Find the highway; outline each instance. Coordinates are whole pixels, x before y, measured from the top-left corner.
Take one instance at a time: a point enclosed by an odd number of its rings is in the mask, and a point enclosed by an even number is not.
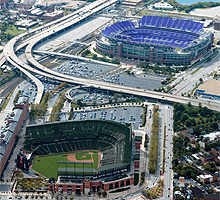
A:
[[[164,182],[164,186],[163,199],[172,199],[173,182],[172,165],[172,152],[173,132],[173,124],[172,120],[173,114],[173,108],[170,106],[168,106],[166,110],[165,117],[166,134],[165,149],[165,169]]]
[[[206,106],[214,110],[220,111],[219,104],[214,102],[208,102],[207,100],[199,99],[192,99],[180,96],[176,96],[171,94],[161,93],[147,90],[143,90],[135,88],[119,85],[97,81],[74,77],[62,74],[49,69],[43,66],[36,62],[32,55],[32,49],[34,45],[40,42],[54,34],[56,34],[64,29],[65,29],[98,12],[108,6],[117,2],[119,0],[112,0],[108,1],[104,0],[101,1],[99,0],[83,8],[86,13],[82,15],[79,13],[66,16],[65,20],[58,19],[59,23],[55,22],[50,26],[46,25],[46,29],[42,29],[42,28],[37,31],[33,28],[32,32],[36,32],[38,33],[26,39],[19,46],[15,46],[17,42],[22,38],[27,36],[27,32],[15,37],[7,43],[4,49],[4,54],[7,60],[13,65],[21,70],[29,77],[34,81],[38,88],[38,94],[36,98],[35,103],[39,103],[41,99],[43,91],[43,86],[37,78],[33,76],[30,72],[61,81],[70,83],[83,85],[87,86],[91,86],[106,90],[110,90],[116,92],[128,94],[162,100],[169,102],[176,102],[185,104],[190,101],[194,105],[198,106],[199,102],[204,106]],[[18,50],[25,46],[28,45],[26,48],[25,53],[28,61],[34,65],[34,68],[26,64],[16,56],[14,49]]]
[[[185,93],[190,93],[196,85],[196,84],[198,85],[200,81],[199,80],[201,77],[203,80],[207,80],[212,78],[212,76],[208,76],[211,72],[217,70],[220,63],[219,58],[220,60],[220,56],[218,53],[217,56],[211,61],[207,63],[203,63],[199,65],[195,68],[192,69],[194,70],[191,70],[185,73],[183,76],[177,78],[180,79],[184,78],[184,79],[181,83],[176,86],[173,92],[173,94],[177,95],[181,95]]]
[[[30,43],[32,43],[37,44],[35,43],[44,39],[44,38],[48,38],[50,35],[57,34],[56,30],[57,32],[62,31],[62,30],[71,26],[92,15],[98,12],[104,8],[108,6],[117,2],[119,0],[113,0],[109,1],[105,0],[99,0],[92,3],[85,7],[84,7],[73,13],[64,17],[42,26],[19,35],[10,40],[6,45],[3,51],[4,53],[4,57],[3,54],[0,55],[1,63],[5,63],[4,62],[5,57],[10,63],[19,69],[30,78],[31,78],[36,85],[38,89],[38,93],[35,100],[35,104],[39,103],[42,97],[43,91],[44,91],[42,83],[35,77],[27,71],[27,70],[31,71],[35,73],[41,74],[40,71],[35,70],[28,65],[26,64],[16,56],[14,49],[17,51],[18,50],[24,47]],[[25,40],[21,42],[20,46],[15,47],[15,44],[22,39],[23,39]],[[30,33],[36,33],[36,34],[27,39],[23,38],[27,37]],[[51,77],[51,76],[48,78],[53,78],[55,79],[57,77]],[[86,13],[81,17],[82,13]],[[61,80],[64,81],[66,80]]]

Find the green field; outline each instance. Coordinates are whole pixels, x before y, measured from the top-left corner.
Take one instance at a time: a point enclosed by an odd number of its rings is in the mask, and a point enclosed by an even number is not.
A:
[[[74,152],[61,154],[49,155],[43,156],[39,156],[35,157],[32,167],[32,169],[33,169],[44,176],[48,178],[52,177],[57,178],[57,161],[68,161],[67,156],[67,155],[72,154],[76,154],[76,159],[79,160],[86,160],[91,159],[91,155],[87,153],[92,152],[93,152],[93,158],[94,162],[93,165],[84,165],[84,168],[97,168],[98,166],[98,152],[96,151],[77,151],[79,152]],[[83,164],[74,164],[75,168],[83,168]],[[66,167],[66,164],[59,163],[59,167]],[[68,164],[67,168],[73,168],[73,164]],[[85,156],[87,157],[82,157]]]
[[[13,25],[9,27],[8,28],[6,31],[6,33],[8,33],[13,36],[15,36],[24,32],[26,31],[24,30],[18,29]]]

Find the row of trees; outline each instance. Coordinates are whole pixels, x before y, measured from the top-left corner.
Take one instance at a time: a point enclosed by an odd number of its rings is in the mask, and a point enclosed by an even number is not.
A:
[[[147,144],[149,143],[149,138],[147,132],[145,135],[144,147],[147,148]]]
[[[66,82],[64,82],[62,83],[53,90],[51,94],[52,95],[56,92],[58,91],[66,86]]]
[[[175,0],[167,0],[168,4],[169,3],[180,12],[183,11],[187,13],[188,13],[193,10],[195,9],[202,8],[209,8],[219,6],[220,4],[219,2],[211,2],[213,1],[205,2],[199,2],[189,5],[183,5],[179,3]]]
[[[59,95],[58,99],[56,103],[56,105],[54,105],[52,109],[51,114],[56,113],[60,113],[62,108],[63,108],[65,100],[65,96],[64,92],[61,92]],[[58,121],[59,119],[59,114],[54,114],[56,115],[51,115],[50,117],[50,121]]]
[[[158,108],[155,104],[153,110],[154,111],[156,111],[153,114],[153,120],[151,134],[152,132],[151,141],[149,154],[149,158],[148,169],[150,174],[154,174],[156,172],[158,156],[158,141],[159,123],[159,117]]]
[[[146,122],[147,108],[148,107],[144,107],[143,110],[142,124],[143,128],[145,126]]]
[[[46,114],[47,109],[48,105],[48,102],[51,96],[49,91],[47,91],[44,95],[40,103],[41,104],[32,104],[31,106],[31,110],[29,115],[30,119],[32,119],[36,117],[41,117]]]
[[[17,101],[21,92],[21,90],[19,90],[16,95],[13,102],[15,104]]]
[[[144,183],[145,179],[145,172],[144,170],[141,174],[141,180],[140,185],[142,185]]]

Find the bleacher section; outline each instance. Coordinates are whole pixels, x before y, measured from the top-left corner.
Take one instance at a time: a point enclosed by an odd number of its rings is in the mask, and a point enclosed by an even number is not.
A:
[[[190,45],[192,46],[198,44],[194,40],[199,37],[199,33],[203,31],[203,24],[198,22],[187,20],[154,16],[143,16],[143,18],[138,22],[138,26],[136,28],[133,22],[129,21],[125,21],[116,23],[110,26],[105,28],[102,32],[103,36],[116,41],[127,42],[127,43],[144,45],[149,44],[159,46],[157,45],[172,47],[185,48]]]
[[[103,165],[113,164],[115,162],[130,162],[131,158],[131,138],[130,129],[126,126],[115,122],[104,120],[86,120],[82,121],[76,121],[58,122],[34,125],[27,126],[26,131],[26,138],[24,148],[24,150],[32,152],[36,155],[41,155],[58,153],[82,150],[95,149],[105,153],[103,157],[104,158]],[[109,154],[114,148],[114,154]],[[106,150],[111,149],[108,151]]]

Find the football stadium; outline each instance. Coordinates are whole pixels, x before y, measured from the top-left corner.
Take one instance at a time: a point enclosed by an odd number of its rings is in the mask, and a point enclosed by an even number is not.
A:
[[[96,48],[101,52],[111,57],[123,58],[144,61],[151,63],[174,65],[184,65],[191,64],[191,61],[195,60],[202,56],[210,49],[213,42],[213,34],[209,31],[203,31],[203,23],[173,18],[154,16],[144,16],[138,21],[123,21],[115,23],[110,26],[105,28],[97,37],[96,44]]]
[[[53,191],[73,193],[87,193],[91,191],[97,191],[101,190],[110,191],[129,187],[134,184],[134,171],[132,161],[132,131],[130,126],[121,124],[113,121],[103,120],[83,120],[79,121],[73,121],[53,122],[41,124],[28,125],[26,128],[26,137],[23,151],[31,153],[33,158],[31,162],[31,169],[40,174],[46,178],[54,178],[57,180],[52,183],[49,189]]]

